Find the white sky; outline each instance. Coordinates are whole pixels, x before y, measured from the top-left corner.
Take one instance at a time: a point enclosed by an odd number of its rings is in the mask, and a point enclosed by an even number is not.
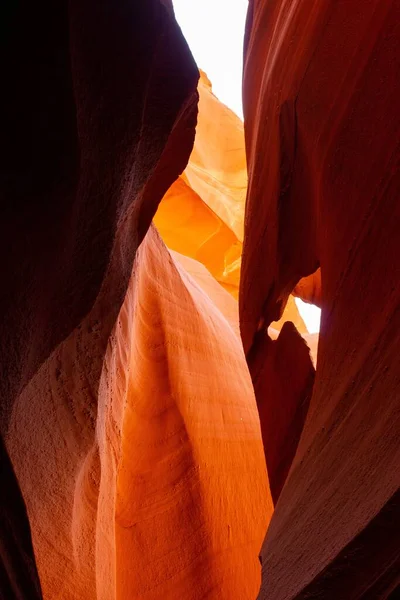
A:
[[[206,72],[212,84],[215,95],[233,110],[242,118],[242,107],[241,92],[242,70],[243,38],[248,0],[173,0],[175,15],[191,49],[193,55],[199,67]]]
[[[241,118],[243,118],[242,107],[242,70],[243,38],[248,0],[173,0],[175,15],[199,68],[205,71],[211,81],[214,94]],[[300,313],[310,333],[319,332],[321,310],[296,298],[296,303]]]

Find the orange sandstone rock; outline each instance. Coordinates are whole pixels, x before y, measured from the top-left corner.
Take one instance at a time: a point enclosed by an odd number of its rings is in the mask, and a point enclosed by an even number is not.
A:
[[[60,600],[193,599],[204,597],[254,599],[260,584],[259,548],[272,511],[256,403],[240,339],[217,305],[194,281],[182,264],[199,273],[192,259],[172,257],[152,227],[138,251],[127,295],[110,338],[104,358],[98,390],[88,387],[93,356],[91,340],[99,334],[92,313],[55,351],[25,389],[14,406],[7,443],[27,505],[44,598],[52,599],[55,592]],[[233,305],[237,302],[214,281],[213,286]]]
[[[173,184],[164,197],[153,220],[163,239],[169,248],[203,263],[219,283],[237,299],[240,271],[240,264],[242,245],[233,232],[216,213],[214,213],[195,191],[188,184],[186,172]]]
[[[244,112],[249,182],[240,295],[241,329],[261,417],[271,491],[279,498],[262,550],[263,580],[259,600],[394,598],[400,570],[399,521],[400,454],[399,437],[400,308],[399,167],[400,118],[395,100],[400,94],[398,28],[400,9],[399,0],[372,0],[368,2],[250,0],[246,31],[244,79]],[[266,337],[265,330],[281,313],[288,295],[299,282],[307,297],[315,297],[313,273],[321,267],[321,334],[316,375],[311,397],[306,384],[312,367],[304,361],[301,340],[286,328],[274,343]],[[285,438],[303,429],[297,450],[289,447],[287,465],[282,469],[283,455],[276,455],[277,442],[285,449]]]
[[[186,171],[171,187],[163,199],[155,216],[154,221],[168,247],[203,263],[219,283],[236,298],[240,273],[245,200],[244,193],[247,180],[243,128],[242,122],[212,94],[211,85],[203,72],[199,84],[199,115],[194,146]],[[313,367],[308,350],[299,336],[294,334],[293,343],[298,344],[303,357],[301,364],[305,371],[300,377],[294,392],[290,392],[288,386],[277,385],[277,390],[289,396],[281,397],[280,404],[294,407],[285,411],[286,418],[293,421],[294,431],[282,429],[282,436],[278,439],[275,421],[271,419],[269,428],[262,427],[265,444],[272,444],[274,457],[268,464],[273,498],[277,499],[294,455],[302,428],[298,425],[297,396],[300,386],[306,396],[301,414],[305,419],[313,378]],[[304,337],[308,332],[295,304],[293,296],[289,296],[285,305],[272,324],[273,330],[279,332],[286,321],[291,321]],[[290,333],[279,341],[278,347],[282,348],[284,338],[288,345],[286,351],[287,359],[294,359],[291,347],[293,330],[289,328]],[[269,369],[273,371],[275,378],[284,377],[284,367],[278,369],[273,360]],[[271,389],[270,375],[266,373],[257,380]],[[262,316],[257,326],[261,336],[265,326]],[[313,338],[313,359],[315,363],[317,341]],[[274,484],[275,468],[279,469],[278,481]],[[297,365],[290,367],[294,370],[300,369]]]
[[[293,293],[296,296],[300,298],[304,301],[315,305],[321,307],[322,288],[321,283],[321,272],[320,267],[312,274],[307,277],[302,278],[297,284],[294,288]]]
[[[222,287],[205,267],[202,263],[176,252],[171,251],[171,254],[178,263],[182,265],[186,272],[190,274],[195,283],[204,291],[206,295],[217,307],[239,337],[240,337],[238,308],[238,304],[234,297]]]
[[[0,241],[1,268],[0,305],[0,437],[8,436],[10,418],[17,402],[20,418],[33,420],[36,426],[20,436],[33,479],[31,487],[24,486],[24,498],[29,506],[40,498],[50,501],[40,506],[33,536],[48,536],[50,546],[57,557],[45,585],[47,598],[73,597],[66,586],[68,565],[78,559],[82,579],[89,572],[88,587],[95,593],[93,573],[89,570],[94,551],[107,558],[107,537],[92,538],[70,515],[71,504],[90,529],[95,496],[90,495],[92,480],[98,473],[99,455],[93,450],[98,411],[98,391],[108,340],[125,296],[137,246],[144,237],[160,199],[185,166],[192,147],[197,111],[197,70],[175,19],[158,0],[142,2],[75,0],[34,4],[22,0],[3,12],[0,60],[4,89],[0,99],[2,117],[0,194],[1,198]],[[41,598],[31,545],[26,511],[13,470],[1,440],[0,463],[0,595],[7,600]],[[51,390],[36,388],[37,372],[49,376],[49,364],[54,365],[50,380],[57,391],[58,404],[52,404]],[[42,457],[47,466],[31,460],[49,438],[55,442]],[[49,355],[61,345],[60,365]],[[71,525],[68,548],[62,540],[63,531]],[[72,335],[75,342],[84,341],[77,349],[64,341]],[[48,519],[58,523],[49,536]],[[66,477],[71,485],[68,492],[60,485]],[[52,418],[53,432],[44,428]],[[75,483],[83,494],[74,496]],[[37,404],[30,404],[35,389]],[[62,431],[63,437],[57,439],[55,431]],[[41,396],[49,411],[45,414]]]
[[[183,176],[175,182],[165,196],[156,214],[154,221],[168,247],[203,263],[216,279],[237,299],[238,292],[243,235],[244,208],[247,184],[243,124],[239,118],[213,95],[210,82],[204,73],[200,71],[199,92],[199,113],[194,147]]]
[[[218,100],[212,91],[211,84],[204,72],[200,72],[200,79],[198,87],[199,95],[199,113],[194,147],[187,166],[185,172],[190,185],[199,195],[202,199],[227,225],[242,243],[244,233],[244,208],[247,186],[247,174],[244,138],[243,123],[236,114]]]
[[[184,173],[170,188],[162,200],[155,216],[154,221],[163,239],[169,248],[203,263],[219,283],[237,299],[238,294],[244,226],[244,218],[247,183],[247,175],[243,123],[232,111],[218,100],[212,92],[211,84],[204,72],[200,71],[199,90],[199,110],[194,147]],[[293,298],[289,297],[284,313],[273,326],[279,330],[286,321],[292,321],[300,332],[306,334],[307,329],[299,313]]]

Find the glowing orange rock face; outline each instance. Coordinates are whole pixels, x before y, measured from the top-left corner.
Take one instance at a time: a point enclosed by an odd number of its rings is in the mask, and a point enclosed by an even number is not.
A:
[[[161,203],[154,218],[154,222],[168,248],[195,259],[204,264],[219,283],[236,298],[238,297],[244,224],[245,203],[247,186],[247,174],[243,123],[232,111],[218,100],[212,92],[211,84],[205,73],[201,72],[198,88],[199,96],[199,110],[194,147],[184,173],[170,188]],[[279,331],[285,321],[292,321],[300,332],[306,334],[307,330],[295,304],[293,297],[290,297],[284,313],[274,327]]]
[[[199,84],[199,114],[194,147],[184,174],[171,187],[163,199],[154,218],[154,222],[168,247],[201,262],[224,288],[237,298],[240,275],[247,176],[243,124],[238,117],[213,95],[210,82],[202,72]],[[303,420],[307,412],[308,401],[312,385],[314,368],[309,356],[309,350],[295,330],[289,328],[286,335],[278,342],[281,349],[284,338],[288,346],[285,356],[295,359],[290,346],[297,343],[302,350],[304,360],[299,362],[305,370],[301,375],[298,365],[290,367],[300,373],[293,394],[287,385],[277,387],[284,396],[280,404],[284,409],[280,418],[293,421],[293,430],[286,431],[279,440],[275,434],[280,431],[274,422],[279,418],[276,412],[274,419],[262,420],[264,443],[274,448],[268,453],[271,490],[275,501],[279,495],[296,449],[303,422],[299,425],[297,410],[297,395],[301,387],[307,397],[303,403]],[[261,317],[256,327],[262,333],[268,326],[272,339],[277,338],[284,323],[290,320],[304,337],[309,333],[299,313],[293,297],[289,294],[286,304],[282,304],[283,313],[278,311],[270,328]],[[280,367],[272,360],[270,368],[275,375],[284,378],[284,359]],[[318,337],[306,338],[312,344],[312,357],[315,365]],[[272,389],[269,375],[264,373],[260,380]],[[259,410],[263,415],[266,409],[260,403]],[[275,484],[275,469],[280,473]]]
[[[170,254],[154,229],[149,231],[138,252],[129,289],[106,350],[97,399],[84,384],[90,368],[91,315],[56,351],[35,376],[14,406],[7,443],[28,508],[36,557],[45,600],[53,598],[55,589],[60,600],[99,600],[203,598],[208,594],[212,597],[254,599],[260,584],[259,549],[272,511],[256,403],[239,336],[227,320],[237,321],[233,308],[237,303],[196,261]],[[202,279],[209,296],[197,284],[188,271]]]
[[[21,477],[26,503],[37,508],[33,534],[36,542],[45,536],[38,552],[48,598],[72,598],[87,575],[86,589],[97,593],[92,568],[94,553],[108,558],[108,535],[91,537],[97,496],[91,492],[98,478],[99,454],[87,454],[101,423],[97,424],[99,383],[110,336],[126,293],[136,249],[145,235],[160,199],[187,163],[193,142],[197,111],[197,69],[176,22],[158,0],[143,3],[72,0],[66,3],[17,4],[4,14],[6,35],[2,36],[2,69],[6,90],[0,97],[2,120],[0,190],[2,214],[0,221],[0,254],[6,257],[1,265],[0,314],[0,597],[8,600],[41,598],[26,510],[3,440],[10,443]],[[100,560],[97,573],[112,587],[113,577]],[[76,582],[69,592],[70,567],[76,559]],[[11,417],[20,434],[18,442],[9,431]],[[29,478],[20,469],[25,459],[30,466]],[[97,533],[109,527],[100,520]],[[71,517],[72,509],[83,521]],[[27,421],[26,432],[20,425]],[[55,432],[45,429],[52,424]],[[27,456],[18,453],[23,447]]]
[[[199,92],[199,113],[194,147],[185,173],[191,186],[200,196],[203,200],[227,225],[234,233],[239,240],[243,241],[244,229],[244,205],[247,187],[247,173],[244,143],[243,123],[231,110],[224,105],[213,95],[210,81],[204,73],[200,71]]]
[[[204,264],[217,281],[236,298],[238,294],[240,263],[242,244],[231,230],[217,214],[213,212],[188,183],[185,172],[171,187],[163,199],[154,218],[154,222],[168,247],[190,257],[194,258]]]
[[[48,313],[45,320],[53,338],[43,349],[40,343],[40,312],[31,311],[32,323],[27,370],[16,384],[17,394],[10,396],[7,417],[0,422],[6,433],[6,443],[26,505],[44,600],[200,599],[210,597],[254,599],[261,582],[258,555],[272,509],[256,401],[240,338],[237,299],[243,231],[244,197],[247,183],[242,123],[212,95],[208,80],[202,75],[198,141],[185,173],[176,179],[186,162],[193,137],[196,102],[195,71],[169,16],[163,9],[152,25],[150,6],[147,26],[154,25],[155,46],[164,38],[183,74],[171,98],[162,86],[159,97],[140,80],[134,90],[136,106],[122,86],[123,107],[108,84],[105,108],[116,112],[116,122],[95,112],[89,117],[78,103],[85,133],[94,137],[93,148],[83,135],[81,178],[111,212],[104,217],[94,201],[86,208],[87,193],[60,199],[79,224],[68,237],[68,223],[59,220],[68,238],[60,238],[61,256],[72,270],[80,296],[65,288],[78,307],[53,325]],[[59,314],[51,302],[52,284],[65,281],[56,250],[45,255],[50,262],[48,286],[38,292],[38,302],[48,302],[54,314]],[[111,152],[115,164],[107,158],[105,168],[86,173],[85,151],[96,166],[97,136],[104,122],[110,139],[101,139],[100,148]],[[182,253],[170,252],[152,227],[142,243],[132,271],[132,260],[163,192],[175,178],[155,218],[168,245]],[[12,584],[21,590],[29,568],[33,567],[26,597],[41,596],[33,560],[22,570],[26,574]],[[149,48],[150,77],[146,62],[138,72],[158,81],[160,56],[168,51],[154,55]],[[24,257],[37,285],[35,268],[43,268],[34,246]],[[24,506],[9,502],[0,525],[18,508],[18,518],[26,517]],[[164,104],[165,123],[147,113],[159,100]],[[17,538],[20,553],[32,554],[29,539]],[[86,267],[92,263],[97,279],[86,286]],[[18,279],[20,297],[13,292],[16,307],[25,288]],[[127,75],[121,83],[131,82],[127,51]],[[127,28],[127,39],[142,39]],[[27,235],[38,235],[34,221]],[[5,544],[7,561],[14,550]],[[90,21],[95,30],[101,19]]]
[[[321,271],[319,267],[313,274],[303,278],[298,282],[293,291],[294,295],[301,298],[304,301],[321,307],[322,296],[321,275]]]
[[[243,235],[244,208],[247,184],[243,124],[237,116],[213,95],[210,82],[202,71],[198,87],[199,95],[199,113],[194,147],[184,174],[170,189],[159,206],[154,221],[168,247],[203,263],[220,284],[237,298],[238,292]]]
[[[117,538],[120,542],[121,590],[124,577],[139,598],[178,597],[188,598],[227,597],[254,598],[260,576],[258,553],[263,528],[267,525],[272,511],[255,399],[240,340],[219,310],[179,264],[173,260],[156,234],[150,231],[138,254],[135,293],[137,300],[132,333],[131,386],[125,415],[121,461],[118,481]],[[133,578],[130,556],[124,549],[129,546],[138,557],[138,570]],[[132,439],[137,450],[132,454]]]
[[[399,430],[400,314],[399,261],[400,250],[399,155],[400,119],[395,99],[400,95],[398,29],[400,5],[397,0],[374,0],[367,2],[250,0],[245,43],[244,106],[249,181],[240,296],[241,330],[259,407],[272,494],[279,499],[262,549],[263,581],[259,600],[394,598],[399,572],[398,520],[399,516],[400,459]],[[319,295],[322,308],[321,337],[315,381],[310,390],[312,369],[305,357],[301,339],[286,327],[274,343],[260,327],[260,320],[266,329],[279,315],[293,287],[306,300]],[[301,437],[297,448],[284,445],[293,433]],[[287,465],[284,452],[276,454],[278,444],[288,453]]]

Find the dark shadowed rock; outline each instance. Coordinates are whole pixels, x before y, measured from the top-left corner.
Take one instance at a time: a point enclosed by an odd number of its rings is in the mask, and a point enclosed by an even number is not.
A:
[[[0,101],[2,126],[0,150],[0,251],[2,255],[0,305],[0,430],[6,436],[13,403],[49,354],[92,310],[92,335],[88,352],[92,360],[87,386],[96,391],[107,341],[124,298],[136,250],[165,191],[185,167],[193,143],[197,106],[197,69],[174,18],[158,0],[144,2],[118,1],[46,1],[38,5],[20,0],[2,12],[1,64],[3,88]],[[21,497],[9,502],[2,492],[1,540],[4,577],[0,596],[10,599],[40,597],[32,557],[25,511]],[[7,458],[2,456],[0,489],[16,485]],[[30,567],[23,569],[19,553],[25,553]],[[94,402],[87,408],[94,418],[97,409]],[[10,539],[10,530],[15,531],[15,540]]]

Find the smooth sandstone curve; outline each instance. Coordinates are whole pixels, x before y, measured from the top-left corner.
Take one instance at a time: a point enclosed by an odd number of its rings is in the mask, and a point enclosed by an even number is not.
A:
[[[90,311],[94,322],[85,321],[92,333],[87,342],[92,361],[85,386],[90,390],[86,418],[93,419],[97,411],[96,396],[108,339],[125,296],[136,248],[145,234],[160,199],[185,166],[192,147],[197,113],[197,68],[173,16],[156,0],[145,2],[46,1],[37,6],[23,0],[3,10],[0,60],[5,89],[0,98],[2,121],[0,194],[1,198],[0,249],[2,257],[0,303],[0,434],[6,436],[14,403],[53,350],[80,325]],[[29,541],[29,524],[11,464],[2,448],[0,471],[2,492],[0,518],[1,557],[0,594],[7,598],[40,598],[39,584]]]
[[[263,578],[259,599],[281,600],[320,597],[328,599],[388,598],[399,582],[399,516],[398,491],[400,485],[399,420],[400,271],[399,204],[398,199],[400,118],[395,100],[399,95],[400,56],[398,43],[400,8],[398,0],[373,0],[366,2],[252,0],[249,5],[245,45],[244,90],[245,130],[249,179],[240,299],[241,332],[252,372],[252,361],[266,370],[271,359],[270,344],[259,344],[259,319],[267,326],[279,315],[288,295],[301,278],[310,276],[320,266],[322,319],[316,376],[302,435],[274,513],[262,550]],[[267,380],[256,386],[257,403],[267,405],[262,428],[272,427],[271,420],[280,398],[269,394]],[[302,390],[298,397],[299,408],[305,403]],[[287,364],[286,378],[290,383],[291,365]],[[282,436],[291,424],[283,422]]]
[[[254,599],[260,584],[259,548],[272,511],[256,403],[240,339],[220,310],[169,252],[153,227],[138,250],[129,289],[107,346],[96,402],[98,411],[89,413],[90,397],[96,392],[88,386],[92,359],[90,340],[100,332],[90,330],[90,317],[62,343],[36,374],[14,406],[7,443],[28,508],[36,557],[45,600],[56,597],[61,600],[196,599],[207,597]]]

